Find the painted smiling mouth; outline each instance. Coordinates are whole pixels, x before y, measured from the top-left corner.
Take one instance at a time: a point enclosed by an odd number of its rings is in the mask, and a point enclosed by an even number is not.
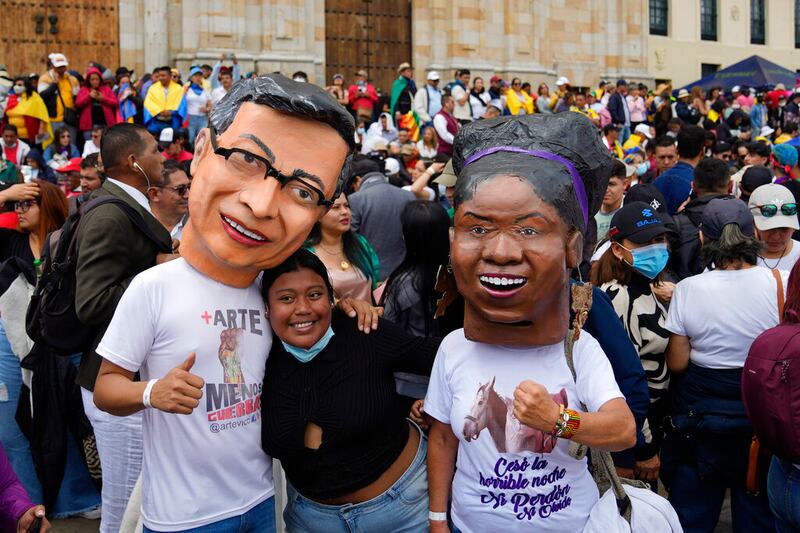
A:
[[[225,223],[237,232],[242,235],[246,237],[255,241],[262,242],[267,242],[267,238],[261,234],[248,229],[243,225],[232,219],[222,214],[221,217]]]
[[[481,275],[479,279],[482,285],[487,288],[496,291],[509,291],[517,289],[521,287],[527,283],[527,278],[519,276],[492,274],[487,275]]]

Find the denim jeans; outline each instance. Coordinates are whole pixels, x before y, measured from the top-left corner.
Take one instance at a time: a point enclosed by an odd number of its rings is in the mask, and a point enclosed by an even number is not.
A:
[[[426,455],[427,457],[427,437],[421,434],[420,444],[413,462],[402,476],[388,489],[382,494],[370,500],[358,504],[326,505],[315,502],[301,495],[287,482],[287,504],[283,514],[288,533],[381,533],[392,532],[397,533],[428,532],[428,506]]]
[[[623,145],[628,139],[631,135],[631,125],[623,125],[620,129],[619,134],[619,138],[618,138],[620,145]]]
[[[184,530],[183,533],[276,533],[275,518],[275,497],[273,496],[243,514],[239,516],[229,518],[203,526]],[[143,526],[143,533],[155,533],[155,531]]]
[[[768,486],[769,503],[775,518],[775,522],[778,533],[787,533],[800,531],[800,470],[791,463],[774,456],[769,471]]]
[[[693,467],[683,464],[677,468],[669,495],[669,500],[678,515],[685,533],[713,533],[717,524],[727,488],[731,488],[731,503],[733,533],[767,533],[775,531],[774,523],[767,496],[763,491],[757,496],[748,496],[743,481],[739,486],[728,487],[724,484],[701,479]]]
[[[15,418],[22,386],[22,377],[19,359],[13,352],[2,323],[0,323],[0,439],[12,467],[20,481],[34,502],[41,502],[43,498],[43,492],[36,473],[28,439],[21,432]]]
[[[200,131],[202,129],[208,126],[208,117],[205,115],[188,115],[188,139],[189,145],[193,148],[196,137]]]
[[[117,533],[132,491],[141,471],[143,447],[142,438],[142,411],[126,417],[118,417],[99,410],[94,404],[92,391],[81,389],[85,413],[94,428],[98,453],[100,458],[103,478],[100,533]]]
[[[43,499],[43,491],[35,469],[28,439],[23,435],[16,421],[15,416],[22,386],[22,375],[18,358],[13,352],[1,321],[0,323],[0,389],[4,389],[0,393],[0,439],[12,467],[34,503],[41,503]],[[55,517],[63,517],[96,509],[100,504],[100,496],[95,488],[83,459],[82,453],[71,434],[66,439],[67,455],[65,469],[55,507],[49,510]],[[73,364],[78,364],[80,355],[72,357]]]

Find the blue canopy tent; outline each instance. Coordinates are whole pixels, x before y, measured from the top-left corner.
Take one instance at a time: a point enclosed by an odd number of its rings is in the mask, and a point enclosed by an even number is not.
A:
[[[779,83],[783,83],[786,88],[790,89],[795,86],[798,75],[793,71],[769,61],[756,55],[750,57],[685,86],[684,88],[690,91],[693,87],[698,86],[702,88],[707,92],[714,87],[722,87],[727,92],[737,85],[760,89],[768,86],[773,87]]]

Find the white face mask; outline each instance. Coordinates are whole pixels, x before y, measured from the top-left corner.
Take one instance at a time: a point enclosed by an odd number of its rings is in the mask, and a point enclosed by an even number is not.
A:
[[[16,85],[13,88],[15,94],[20,95],[25,92],[25,88],[24,86]]]

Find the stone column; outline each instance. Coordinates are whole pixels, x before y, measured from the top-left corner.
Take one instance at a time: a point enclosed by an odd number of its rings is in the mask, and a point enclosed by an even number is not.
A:
[[[167,3],[162,0],[143,0],[144,68],[149,71],[158,66],[162,65],[166,65],[170,63],[167,38],[168,34],[167,21]],[[145,72],[139,72],[140,76]]]
[[[143,0],[120,0],[119,5],[120,65],[134,70],[140,76],[144,74],[145,69],[144,52],[145,48],[144,29],[144,5]]]
[[[259,32],[258,22],[247,21],[247,13],[258,14],[258,4],[233,0],[194,0],[190,2],[176,2],[174,31],[179,32],[178,38],[169,40],[175,45],[171,49],[181,72],[189,69],[189,65],[207,63],[212,65],[221,58],[222,53],[235,53],[244,73],[252,69],[255,50],[248,50],[245,45],[248,41],[253,42],[252,38],[248,39],[248,32]]]
[[[263,28],[261,48],[254,58],[259,73],[267,73],[278,71],[288,76],[299,70],[306,72],[311,82],[324,85],[325,32],[324,25],[325,21],[324,0],[263,0],[262,5],[262,22]]]
[[[498,0],[491,2],[475,2],[468,0],[414,0],[412,4],[413,59],[418,81],[424,81],[425,71],[435,70],[439,71],[444,84],[451,81],[455,69],[468,67],[474,76],[482,76],[488,86],[488,78],[496,73],[504,76],[521,73],[544,72],[536,56],[534,41],[534,3],[527,0]]]
[[[505,0],[502,11],[504,35],[494,36],[504,43],[504,55],[503,76],[509,83],[513,77],[519,77],[536,87],[543,77],[553,77],[553,58],[548,35],[550,21],[549,16],[552,9],[549,2],[531,2],[523,0]]]

